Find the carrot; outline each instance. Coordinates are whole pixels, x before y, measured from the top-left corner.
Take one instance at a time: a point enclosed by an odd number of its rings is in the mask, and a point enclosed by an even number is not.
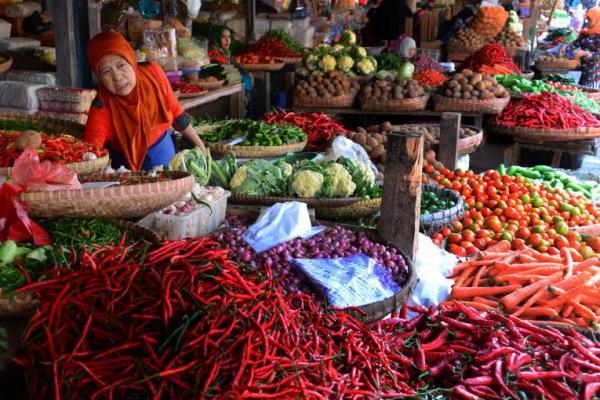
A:
[[[546,276],[557,272],[561,272],[566,268],[563,266],[549,266],[545,267],[541,267],[532,269],[527,271],[528,274],[536,275],[546,275]]]
[[[477,296],[473,298],[473,301],[479,303],[487,305],[494,308],[499,307],[500,304],[499,301],[493,300],[488,297],[489,298],[479,297],[481,296]]]
[[[479,285],[483,272],[487,270],[487,268],[479,268],[474,278],[472,286],[476,287],[479,286]]]
[[[455,286],[459,286],[457,287],[463,286],[463,284],[468,278],[474,270],[475,268],[476,267],[471,267],[462,271],[460,275],[456,281],[455,282]]]
[[[562,311],[562,316],[566,318],[570,317],[571,313],[573,312],[574,308],[573,306],[569,304],[570,305],[565,306]]]
[[[591,289],[586,286],[580,286],[572,289],[562,294],[555,298],[548,301],[544,301],[539,304],[549,307],[554,307],[559,306],[570,300],[574,299],[577,296]]]
[[[465,269],[473,266],[473,261],[470,260],[468,261],[457,264],[453,269],[452,276],[453,277],[460,275],[459,273],[463,271]]]
[[[486,260],[490,261],[493,260],[497,260],[497,259],[506,257],[513,254],[511,253],[513,252],[495,252],[484,251],[480,252],[476,259],[476,261]]]
[[[521,314],[525,312],[531,307],[541,298],[545,295],[547,290],[546,287],[542,287],[534,294],[520,307],[515,312],[510,315],[512,315],[516,317],[520,316]]]
[[[565,263],[567,267],[565,273],[564,278],[566,279],[572,276],[573,274],[573,267],[574,269],[573,260],[571,254],[564,246],[560,251],[560,255],[565,259]]]
[[[590,286],[590,287],[594,286],[599,283],[600,283],[600,272],[596,272],[585,284],[586,286]]]
[[[530,263],[537,262],[537,259],[533,257],[526,254],[521,254],[516,256],[515,261],[519,261],[521,263]]]
[[[530,284],[545,278],[547,277],[543,275],[534,275],[526,274],[522,275],[518,274],[506,274],[508,275],[495,276],[495,283],[502,283],[506,282],[508,284],[524,284],[522,283]]]
[[[500,252],[504,253],[510,251],[511,249],[511,243],[506,240],[502,240],[497,243],[487,248],[486,251],[487,253],[496,252]]]
[[[592,266],[594,266],[598,264],[599,260],[597,257],[593,257],[578,263],[574,266],[574,272],[580,272],[585,270]]]
[[[542,263],[544,262],[528,263],[511,265],[503,263],[499,263],[495,263],[493,268],[497,269],[501,271],[511,272],[519,272],[532,270],[540,268],[552,268],[563,269],[565,265],[556,263]]]
[[[540,317],[559,318],[559,314],[554,309],[545,307],[532,307],[522,313],[523,316],[528,317]]]
[[[574,299],[575,300],[570,300],[566,303],[570,306],[573,307],[574,311],[581,317],[593,320],[596,318],[595,313],[587,307],[581,304]]]
[[[473,298],[471,297],[479,296],[494,295],[499,294],[510,293],[520,288],[520,285],[509,285],[505,286],[481,287],[454,287],[452,293],[452,297],[458,299]]]
[[[508,295],[504,296],[501,300],[501,302],[507,310],[513,310],[521,301],[537,292],[539,289],[557,282],[561,279],[562,274],[556,273],[545,279],[536,282],[530,285],[521,288]]]
[[[575,287],[583,285],[591,278],[591,274],[587,272],[583,272],[561,281],[555,284],[550,288],[549,287],[550,292],[555,291],[565,290],[569,290]]]

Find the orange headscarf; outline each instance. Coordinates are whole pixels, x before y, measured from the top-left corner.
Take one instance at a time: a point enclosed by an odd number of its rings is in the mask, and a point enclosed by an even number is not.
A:
[[[98,93],[98,97],[110,112],[115,131],[116,138],[132,170],[140,170],[149,147],[149,139],[152,128],[162,123],[168,122],[172,117],[167,105],[167,98],[159,79],[148,68],[138,68],[135,53],[127,41],[119,34],[115,32],[105,32],[97,35],[89,43],[87,49],[89,63],[95,74],[99,77],[99,64],[102,57],[108,55],[118,55],[124,58],[135,70],[137,84],[128,96],[121,96],[111,93],[101,84]]]
[[[587,11],[585,16],[589,21],[588,28],[581,31],[583,34],[588,35],[596,34],[600,34],[600,7],[593,7]]]

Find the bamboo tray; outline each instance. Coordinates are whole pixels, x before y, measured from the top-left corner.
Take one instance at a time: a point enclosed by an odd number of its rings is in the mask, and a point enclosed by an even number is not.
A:
[[[289,58],[281,58],[280,60],[286,64],[287,65],[291,65],[298,64],[302,63],[302,57],[291,57]]]
[[[185,94],[180,92],[179,96],[177,97],[180,99],[197,98],[205,95],[209,92],[208,89],[201,92],[195,93],[185,93]]]
[[[553,141],[558,142],[576,140],[591,139],[600,137],[600,128],[561,129],[547,129],[537,128],[515,127],[504,126],[499,124],[491,124],[490,128],[493,132],[510,136],[517,137],[534,141],[545,142],[549,142]]]
[[[296,201],[306,203],[308,206],[316,208],[330,208],[346,206],[358,202],[365,200],[357,197],[343,198],[307,198],[287,196],[253,196],[233,193],[229,199],[230,203],[245,205],[272,205],[281,202]]]
[[[212,154],[222,155],[230,153],[235,155],[236,157],[245,158],[259,158],[283,156],[289,153],[294,153],[302,151],[305,147],[307,142],[305,140],[304,142],[294,143],[278,146],[249,146],[227,145],[209,142],[205,144],[210,148]]]
[[[571,70],[576,69],[579,65],[579,59],[562,59],[564,60],[552,61],[543,61],[537,60],[535,63],[535,67],[540,70],[547,70],[562,69]]]
[[[361,101],[361,109],[368,111],[416,111],[425,109],[429,100],[430,96],[429,94],[416,98],[397,100],[393,100],[381,102],[375,101]]]
[[[34,217],[52,218],[59,217],[108,218],[134,218],[141,217],[163,208],[181,199],[185,194],[191,190],[195,183],[193,176],[186,172],[169,171],[161,173],[167,176],[169,180],[156,182],[126,185],[120,185],[104,188],[38,192],[27,192],[19,195],[19,200],[26,202],[30,208],[29,214]],[[111,181],[115,179],[115,175],[98,175],[99,181]],[[126,175],[137,175],[134,173],[127,173]]]
[[[208,90],[212,90],[217,88],[223,86],[225,82],[225,80],[218,80],[220,81],[212,82],[197,82],[196,85],[200,87]]]
[[[500,114],[502,111],[510,101],[510,97],[486,100],[472,99],[454,99],[438,95],[434,95],[433,99],[434,101],[434,110],[440,112],[446,111],[453,112],[471,112],[483,114]]]
[[[90,175],[95,173],[99,173],[105,170],[109,163],[110,159],[108,154],[100,158],[93,160],[85,161],[74,163],[64,164],[64,165],[77,173],[78,175],[83,176]],[[0,176],[5,176],[9,177],[12,176],[12,167],[0,167]]]
[[[468,128],[477,132],[475,135],[469,137],[463,138],[459,138],[458,145],[458,150],[461,155],[466,155],[471,153],[475,151],[483,141],[483,129],[474,126],[461,124],[461,128]],[[405,124],[399,126],[400,130],[404,127],[408,127],[409,129],[413,127],[422,127],[435,126],[439,127],[441,124]],[[427,143],[431,143],[431,148],[435,150],[439,149],[439,143],[433,142],[425,142]]]
[[[276,71],[280,70],[285,66],[285,62],[277,62],[279,63],[267,64],[240,64],[239,67],[244,70],[249,71]]]

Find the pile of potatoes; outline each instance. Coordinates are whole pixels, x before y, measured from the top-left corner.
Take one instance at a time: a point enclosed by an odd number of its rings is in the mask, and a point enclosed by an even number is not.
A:
[[[304,80],[297,85],[295,92],[295,96],[306,98],[331,98],[356,93],[360,86],[358,82],[351,80],[339,71],[330,71],[325,74],[318,72],[313,73],[308,79]]]
[[[347,137],[364,148],[368,154],[371,160],[377,167],[381,174],[383,174],[385,167],[386,155],[387,133],[393,130],[393,126],[388,122],[381,125],[377,125],[370,127],[366,130],[363,128],[359,127],[356,132],[350,133]]]
[[[419,133],[423,135],[426,142],[432,144],[439,144],[440,134],[440,125],[405,125],[399,127],[404,132]],[[471,127],[460,127],[459,134],[460,139],[463,139],[474,136],[479,132]]]
[[[424,96],[426,93],[424,89],[417,80],[395,79],[391,76],[384,79],[375,80],[366,85],[359,96],[359,100],[362,102],[383,102],[396,100],[411,99]]]
[[[489,75],[480,73],[476,73],[469,69],[465,69],[460,73],[456,73],[446,82],[442,88],[442,95],[456,99],[471,99],[488,100],[498,98],[507,98],[510,96],[508,91],[502,85],[498,84],[495,78]]]
[[[469,28],[467,28],[458,32],[456,36],[450,39],[448,43],[448,48],[453,51],[475,51],[481,49],[485,44],[485,38],[474,30]]]
[[[570,60],[569,58],[563,55],[553,55],[547,54],[541,56],[537,58],[537,61],[549,62],[553,62]]]
[[[507,49],[520,49],[525,48],[526,44],[525,40],[522,36],[515,32],[505,27],[495,39],[496,42],[501,44]]]

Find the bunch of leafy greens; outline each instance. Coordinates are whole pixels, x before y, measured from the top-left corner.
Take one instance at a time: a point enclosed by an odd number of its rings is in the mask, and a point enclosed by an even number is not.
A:
[[[306,141],[307,137],[300,127],[289,125],[285,125],[269,124],[263,121],[258,121],[247,119],[243,120],[235,119],[229,119],[215,123],[208,121],[199,122],[199,126],[210,126],[205,131],[200,133],[201,138],[208,142],[216,142],[243,137],[245,138],[237,145],[248,146],[278,146]]]
[[[234,193],[257,196],[281,195],[285,191],[286,185],[286,179],[283,174],[281,168],[268,160],[252,160],[237,169],[229,183],[229,187]]]
[[[177,171],[187,171],[191,173],[199,185],[204,186],[208,184],[212,171],[212,158],[209,150],[205,155],[198,147],[193,149],[183,150],[175,155],[171,160],[169,164],[169,169]]]

